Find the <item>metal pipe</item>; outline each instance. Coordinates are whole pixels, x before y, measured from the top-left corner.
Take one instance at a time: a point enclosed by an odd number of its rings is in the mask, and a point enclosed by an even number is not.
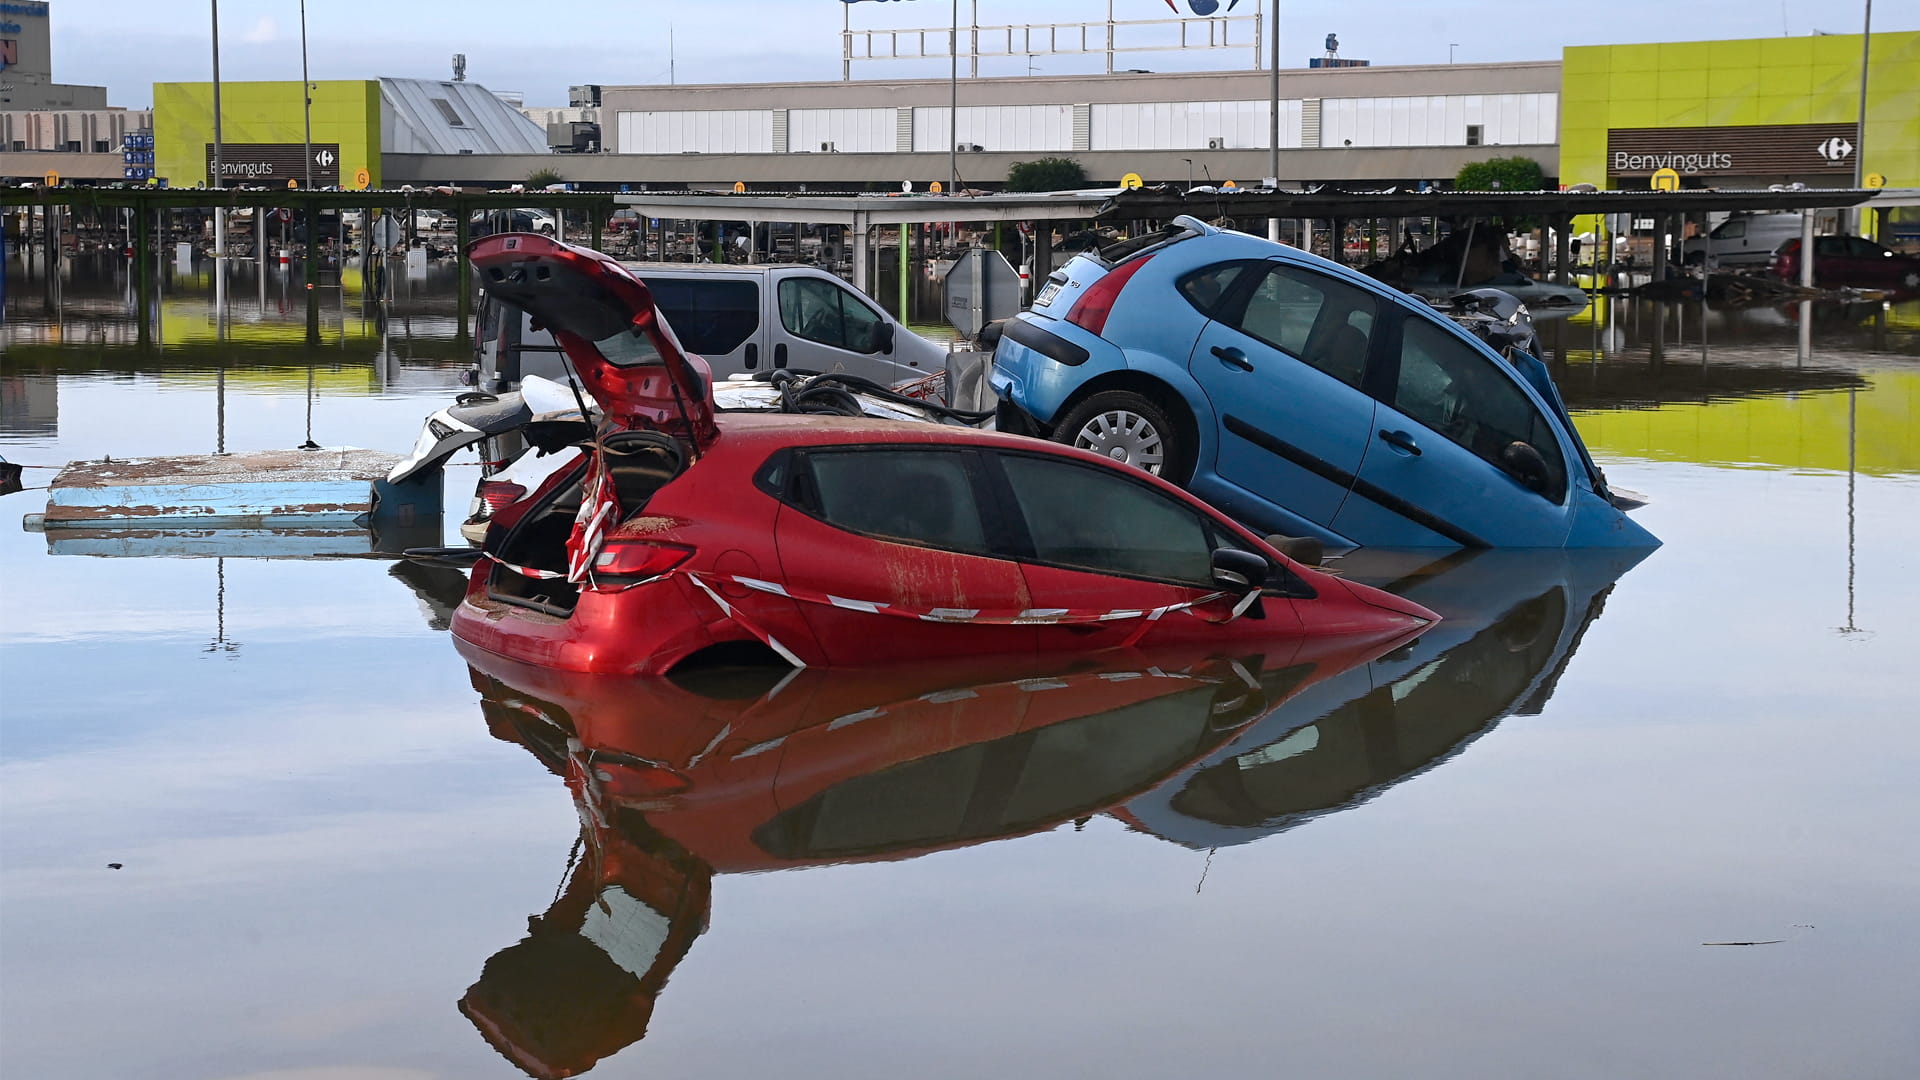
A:
[[[1814,283],[1814,212],[1811,208],[1802,210],[1801,244],[1800,248],[1799,283],[1803,288],[1811,288]]]

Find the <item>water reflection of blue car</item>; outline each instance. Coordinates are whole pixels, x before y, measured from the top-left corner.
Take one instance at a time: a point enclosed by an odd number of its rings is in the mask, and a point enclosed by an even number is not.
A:
[[[995,356],[993,384],[1001,399],[1000,426],[1092,449],[1161,474],[1256,528],[1348,546],[1439,547],[1653,547],[1658,541],[1625,517],[1590,458],[1542,365],[1511,363],[1425,303],[1309,253],[1182,218],[1164,230],[1074,259],[1045,282],[1031,310],[1007,322]]]
[[[1418,641],[1308,688],[1256,722],[1231,743],[1113,813],[1164,839],[1201,850],[1249,842],[1354,806],[1450,760],[1510,716],[1540,713],[1618,579],[1645,557],[1645,551],[1465,551],[1436,561],[1413,552],[1361,552],[1373,565],[1350,567],[1360,578],[1442,612],[1444,619]]]

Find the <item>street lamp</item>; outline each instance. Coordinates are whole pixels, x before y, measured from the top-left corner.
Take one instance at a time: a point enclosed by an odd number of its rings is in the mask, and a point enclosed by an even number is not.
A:
[[[211,22],[212,61],[213,165],[212,186],[216,188],[222,186],[222,145],[220,79],[218,33],[218,0],[210,0]],[[216,224],[222,220],[216,215]]]
[[[305,0],[300,0],[302,68],[302,82],[304,137],[305,186],[308,191],[314,190],[313,169],[314,160],[311,136],[311,86],[308,73],[308,57]],[[310,221],[309,228],[314,227]]]
[[[1448,43],[1449,55],[1448,64],[1450,65],[1454,63],[1454,51],[1459,47],[1459,43]]]

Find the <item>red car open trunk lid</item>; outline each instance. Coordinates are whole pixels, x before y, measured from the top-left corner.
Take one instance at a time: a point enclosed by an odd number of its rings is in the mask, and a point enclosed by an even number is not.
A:
[[[483,290],[525,311],[553,333],[586,388],[609,420],[619,427],[664,430],[705,451],[715,433],[709,373],[700,359],[687,355],[657,311],[649,289],[638,277],[606,255],[534,234],[505,232],[474,241],[467,250]]]

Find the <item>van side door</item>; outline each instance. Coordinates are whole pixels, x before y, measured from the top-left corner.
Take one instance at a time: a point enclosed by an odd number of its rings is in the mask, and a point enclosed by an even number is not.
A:
[[[762,290],[759,278],[698,274],[680,275],[647,273],[642,275],[660,312],[685,350],[705,358],[717,380],[739,373],[753,373],[766,367]]]
[[[776,272],[773,281],[774,300],[769,337],[772,343],[771,367],[857,374],[889,385],[932,373],[909,365],[899,353],[895,325],[876,305],[837,279],[804,271]]]

